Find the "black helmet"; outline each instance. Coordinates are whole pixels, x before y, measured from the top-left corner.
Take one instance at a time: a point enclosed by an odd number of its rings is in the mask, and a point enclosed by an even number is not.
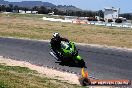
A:
[[[53,32],[53,37],[56,38],[60,37],[59,33],[55,32],[54,34]]]

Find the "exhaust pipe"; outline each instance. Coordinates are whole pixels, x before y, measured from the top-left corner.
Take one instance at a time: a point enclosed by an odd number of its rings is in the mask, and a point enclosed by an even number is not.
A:
[[[51,54],[57,61],[58,59],[54,53],[52,52],[50,52],[50,56]]]

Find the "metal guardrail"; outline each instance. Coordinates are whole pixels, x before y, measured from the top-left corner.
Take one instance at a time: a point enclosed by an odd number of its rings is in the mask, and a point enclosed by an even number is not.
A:
[[[91,21],[93,22],[88,22],[88,24],[96,25],[103,26],[111,27],[115,27],[128,28],[132,28],[132,24],[130,23],[112,23],[100,22],[95,22]]]
[[[132,24],[130,23],[111,23],[101,22],[91,21],[87,21],[75,20],[75,22],[72,20],[64,20],[60,19],[48,18],[44,17],[41,19],[50,21],[54,21],[57,22],[55,21],[62,22],[75,23],[88,24],[97,25],[101,26],[114,27],[127,28],[128,28],[132,29]]]

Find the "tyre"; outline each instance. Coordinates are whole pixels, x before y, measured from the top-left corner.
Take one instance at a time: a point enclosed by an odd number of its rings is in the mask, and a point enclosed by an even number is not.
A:
[[[79,81],[82,86],[89,86],[91,83],[89,79],[87,78],[81,78]]]
[[[86,67],[85,64],[84,60],[83,59],[79,61],[79,65],[82,67]]]

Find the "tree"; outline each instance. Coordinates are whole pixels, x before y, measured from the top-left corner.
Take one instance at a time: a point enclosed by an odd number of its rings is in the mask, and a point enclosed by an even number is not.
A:
[[[32,11],[38,11],[39,7],[38,6],[34,6],[32,9]]]
[[[16,4],[13,8],[13,10],[14,10],[18,12],[19,12],[19,8]]]
[[[38,9],[38,13],[41,14],[48,14],[48,11],[46,7],[42,6]]]
[[[60,13],[60,11],[59,10],[55,8],[56,9],[53,9],[55,15],[61,14]]]
[[[80,11],[76,11],[76,16],[82,16],[82,12]]]
[[[13,4],[9,4],[8,9],[7,13],[8,12],[13,12]]]
[[[0,13],[2,11],[1,8],[1,4],[0,7]]]
[[[5,5],[1,5],[0,7],[0,11],[1,11],[5,12],[6,10],[6,6]]]
[[[103,19],[104,17],[104,12],[101,10],[98,11],[98,16],[102,17]]]
[[[132,20],[132,14],[126,13],[124,14],[120,14],[120,16],[125,18],[129,20]]]

